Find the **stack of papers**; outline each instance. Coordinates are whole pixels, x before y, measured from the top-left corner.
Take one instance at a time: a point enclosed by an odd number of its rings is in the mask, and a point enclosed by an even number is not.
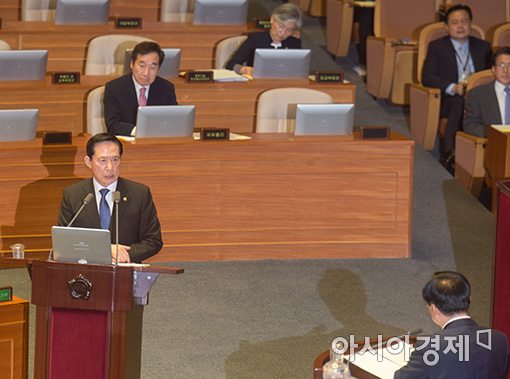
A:
[[[235,72],[231,70],[223,69],[213,69],[213,77],[215,81],[223,82],[242,81],[246,81],[249,79],[244,76],[240,75]]]
[[[501,132],[506,133],[510,132],[510,125],[492,125],[493,128]]]

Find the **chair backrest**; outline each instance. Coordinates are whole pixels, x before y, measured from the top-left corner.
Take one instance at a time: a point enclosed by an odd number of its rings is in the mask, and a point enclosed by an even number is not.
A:
[[[412,39],[415,31],[419,26],[433,22],[435,19],[437,7],[435,1],[427,0],[414,1],[404,0],[386,0],[382,1],[376,1],[374,13],[374,35],[377,37],[382,37],[399,39],[404,38]],[[405,17],[405,15],[412,15],[412,17]]]
[[[90,91],[87,97],[87,131],[90,135],[94,135],[98,133],[106,132],[106,127],[104,119],[103,99],[105,87],[101,86]]]
[[[9,44],[5,41],[4,40],[0,40],[0,50],[11,50],[11,48]]]
[[[490,69],[486,69],[488,70],[483,70],[475,73],[469,76],[466,88],[466,92],[480,85],[482,85],[490,82],[494,80],[494,76],[492,70]]]
[[[316,90],[301,88],[279,88],[269,90],[262,93],[258,99],[258,103],[256,121],[256,132],[271,133],[289,133],[294,132],[296,108],[296,104],[303,103],[332,103],[333,99],[329,94]]]
[[[144,41],[154,41],[144,37],[139,36],[116,34],[106,35],[96,37],[91,40],[88,45],[87,56],[85,66],[85,75],[119,75],[123,74],[126,49],[132,49],[137,44]]]
[[[160,20],[163,22],[184,22],[191,21],[193,17],[194,8],[195,4],[195,0],[161,0],[161,13]]]
[[[419,30],[418,43],[417,71],[417,82],[421,83],[422,72],[423,66],[428,50],[428,46],[430,42],[437,39],[447,35],[443,22],[437,22],[425,26]],[[471,29],[471,35],[478,38],[482,39],[486,38],[484,32],[477,24],[472,24]]]
[[[21,16],[22,21],[54,21],[55,17],[56,0],[22,0],[21,5]]]
[[[501,25],[495,29],[493,33],[492,46],[494,49],[506,46],[510,46],[510,23],[506,23],[502,25]]]
[[[226,64],[239,47],[247,38],[247,36],[235,36],[224,39],[218,43],[216,47],[215,58],[215,69],[224,69]]]

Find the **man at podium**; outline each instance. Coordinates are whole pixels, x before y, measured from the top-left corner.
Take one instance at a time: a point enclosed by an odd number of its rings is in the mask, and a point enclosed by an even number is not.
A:
[[[507,378],[508,362],[508,344],[507,337],[501,332],[479,326],[467,313],[470,305],[470,285],[468,281],[462,274],[451,271],[435,272],[432,278],[423,288],[422,295],[428,306],[428,310],[433,322],[443,329],[439,334],[426,337],[418,336],[414,351],[411,355],[408,363],[394,374],[394,379],[426,378],[443,379],[457,378],[468,379],[500,379]]]
[[[161,230],[154,202],[149,188],[142,184],[119,177],[121,158],[123,151],[122,143],[113,135],[106,133],[99,133],[90,138],[86,147],[85,165],[92,171],[92,177],[74,184],[64,189],[58,220],[59,225],[68,226],[70,222],[78,212],[83,203],[87,203],[71,225],[77,227],[104,229],[110,230],[112,238],[112,260],[116,255],[115,232],[116,228],[113,213],[114,206],[118,206],[119,218],[118,232],[119,236],[118,262],[134,262],[138,263],[158,253],[162,246]]]

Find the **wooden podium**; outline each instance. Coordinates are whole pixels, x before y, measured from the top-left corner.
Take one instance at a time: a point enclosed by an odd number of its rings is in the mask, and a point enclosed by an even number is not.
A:
[[[55,378],[93,379],[106,378],[140,378],[140,371],[143,306],[147,304],[149,291],[159,274],[175,274],[182,273],[183,269],[160,266],[156,267],[129,267],[123,266],[70,264],[45,261],[34,261],[29,265],[32,281],[32,303],[36,305],[36,322],[34,379]]]

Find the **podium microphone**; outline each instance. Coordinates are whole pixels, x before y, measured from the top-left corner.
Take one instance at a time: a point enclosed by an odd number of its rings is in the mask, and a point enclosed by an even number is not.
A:
[[[115,210],[115,241],[116,249],[115,264],[118,265],[118,260],[119,240],[119,224],[118,209],[121,195],[119,191],[114,191],[113,194],[113,198]]]
[[[90,193],[88,193],[83,200],[81,205],[77,212],[75,214],[71,221],[68,223],[67,227],[70,227],[76,219],[83,209],[88,203],[94,199],[94,194]]]
[[[405,338],[407,336],[415,336],[423,332],[424,331],[420,328],[417,328],[406,331],[405,333],[393,338],[393,340],[401,340]],[[377,344],[377,345],[371,347],[375,347],[377,349],[384,347],[388,342],[391,338],[387,340]]]

